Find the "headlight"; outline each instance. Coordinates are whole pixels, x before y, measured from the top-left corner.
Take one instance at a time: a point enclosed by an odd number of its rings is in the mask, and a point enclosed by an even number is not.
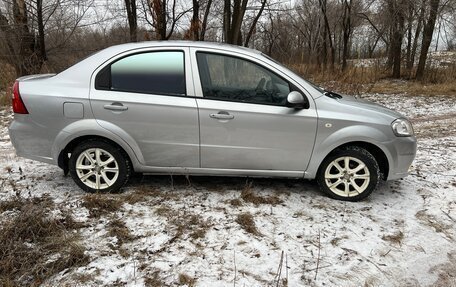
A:
[[[391,126],[396,136],[405,137],[409,136],[413,136],[414,134],[413,128],[411,124],[408,120],[404,119],[396,119],[396,120],[392,122]]]

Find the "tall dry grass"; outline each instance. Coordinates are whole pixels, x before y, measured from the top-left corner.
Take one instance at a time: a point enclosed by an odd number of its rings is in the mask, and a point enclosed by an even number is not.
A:
[[[88,262],[88,257],[85,253],[85,249],[78,241],[77,235],[74,231],[82,227],[81,223],[75,222],[69,211],[61,210],[60,216],[50,216],[51,212],[58,209],[50,198],[37,198],[25,199],[18,197],[11,200],[0,202],[0,213],[9,212],[8,216],[3,217],[0,229],[0,286],[37,286],[41,284],[47,279],[66,269],[84,265]]]
[[[0,61],[0,107],[5,106],[11,105],[11,100],[12,86],[16,77],[15,73],[14,68]]]
[[[390,78],[390,72],[384,68],[384,66],[379,64],[368,67],[358,67],[350,66],[343,72],[338,66],[333,70],[328,69],[324,70],[319,66],[315,65],[299,64],[292,64],[288,66],[294,71],[305,78],[324,88],[347,94],[360,95],[364,93],[406,94],[415,95],[456,95],[456,65],[452,65],[445,67],[431,67],[427,68],[423,80],[417,81],[410,76],[415,74],[415,70],[409,71],[404,69],[401,79],[394,79]]]

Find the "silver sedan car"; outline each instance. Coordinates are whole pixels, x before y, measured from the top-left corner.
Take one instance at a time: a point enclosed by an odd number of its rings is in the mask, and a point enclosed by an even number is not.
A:
[[[46,74],[21,77],[14,83],[13,96],[14,119],[9,128],[10,136],[18,156],[58,165],[83,189],[89,192],[111,192],[119,190],[128,180],[132,172],[156,174],[212,175],[262,177],[282,177],[316,179],[322,191],[335,199],[355,201],[365,198],[375,189],[380,180],[393,180],[405,177],[416,153],[416,141],[411,123],[400,114],[378,105],[320,89],[260,52],[245,48],[215,43],[168,41],[123,44],[104,49],[58,74]]]

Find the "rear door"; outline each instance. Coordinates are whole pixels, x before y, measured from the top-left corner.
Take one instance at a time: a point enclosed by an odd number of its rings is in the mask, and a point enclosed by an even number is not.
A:
[[[218,50],[202,49],[193,48],[192,53],[193,66],[198,66],[194,69],[195,79],[195,87],[200,120],[201,154],[201,168],[212,168],[252,170],[275,171],[290,171],[282,175],[298,176],[303,175],[311,156],[314,144],[317,122],[315,107],[312,101],[309,109],[294,109],[286,107],[286,98],[289,92],[293,90],[303,91],[299,89],[282,74],[268,66],[263,62],[257,62],[250,57]]]
[[[127,141],[129,137],[138,145],[144,159],[142,163],[148,166],[163,167],[199,167],[199,133],[197,108],[195,99],[188,96],[193,94],[193,85],[190,72],[186,71],[186,67],[190,67],[190,61],[188,57],[188,48],[176,48],[168,49],[158,48],[131,52],[118,56],[108,64],[97,70],[93,79],[95,83],[91,89],[90,97],[92,109],[95,117],[101,126],[122,137]]]

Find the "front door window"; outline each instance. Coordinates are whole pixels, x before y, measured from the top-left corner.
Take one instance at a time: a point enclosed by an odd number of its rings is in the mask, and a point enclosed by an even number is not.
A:
[[[290,87],[289,83],[272,72],[257,64],[250,61],[235,57],[217,54],[198,52],[197,57],[199,71],[204,97],[210,99],[269,105],[285,106],[287,96],[290,91]]]

